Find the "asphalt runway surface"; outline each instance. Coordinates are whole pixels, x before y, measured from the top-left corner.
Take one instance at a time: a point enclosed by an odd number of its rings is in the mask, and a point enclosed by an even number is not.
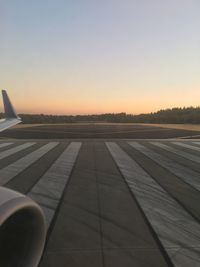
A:
[[[177,139],[166,140],[162,139],[142,140],[133,139],[125,140],[85,140],[19,140],[5,139],[0,141],[0,184],[28,195],[40,205],[44,212],[48,229],[47,241],[41,262],[39,267],[123,267],[196,267],[200,266],[200,163],[200,139],[181,140]]]
[[[149,125],[135,124],[119,124],[111,123],[113,124],[105,123],[76,123],[72,124],[58,124],[50,125],[46,124],[27,127],[14,127],[0,133],[0,138],[4,138],[31,139],[66,139],[70,138],[75,139],[87,139],[94,138],[98,139],[107,138],[119,138],[126,139],[124,138],[141,139],[164,138],[168,138],[196,136],[199,138],[200,136],[200,132],[192,130],[174,129],[158,127]]]

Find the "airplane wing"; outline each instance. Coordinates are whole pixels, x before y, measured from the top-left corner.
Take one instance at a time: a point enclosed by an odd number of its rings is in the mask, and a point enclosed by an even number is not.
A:
[[[4,107],[5,113],[5,119],[0,119],[0,132],[17,124],[21,122],[21,118],[19,117],[18,116],[14,109],[10,100],[7,94],[6,90],[2,90],[2,94]]]

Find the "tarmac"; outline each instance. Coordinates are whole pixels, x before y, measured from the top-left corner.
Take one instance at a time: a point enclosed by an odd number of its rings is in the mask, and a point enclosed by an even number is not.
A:
[[[64,140],[17,140],[5,139],[0,141],[0,185],[16,190],[34,199],[43,208],[48,228],[48,233],[46,245],[39,267],[168,267],[196,267],[200,266],[200,164],[200,139],[156,139],[142,140],[138,139]]]

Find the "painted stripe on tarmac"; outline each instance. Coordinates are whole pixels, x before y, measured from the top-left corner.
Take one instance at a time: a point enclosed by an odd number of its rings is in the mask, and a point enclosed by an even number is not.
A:
[[[130,157],[115,143],[111,142],[107,142],[106,144],[117,165],[144,212],[169,256],[175,267],[187,267],[189,266],[198,267],[200,262],[200,225],[171,197],[169,195],[164,189]]]
[[[196,141],[191,143],[195,144],[200,145],[200,142],[198,141]]]
[[[52,220],[60,199],[64,190],[66,184],[69,178],[79,152],[82,142],[72,142],[49,169],[41,178],[31,190],[28,194],[29,198],[30,197],[38,203],[42,208],[44,212],[46,217],[47,225],[49,226]]]
[[[23,144],[10,149],[0,152],[0,159],[3,159],[18,152],[27,148],[35,144],[35,142],[28,142]]]
[[[173,147],[171,147],[162,143],[158,142],[149,142],[152,144],[160,148],[173,153],[180,156],[197,163],[200,163],[200,157],[194,155],[189,153],[182,150],[179,150]]]
[[[0,145],[0,149],[1,148],[14,144],[12,143],[1,143]]]
[[[195,146],[180,142],[172,142],[173,144],[186,148],[191,149],[196,151],[200,151],[200,147]]]
[[[142,145],[137,142],[128,142],[132,147],[139,151],[152,160],[175,175],[183,180],[195,188],[200,191],[199,174],[193,170],[190,169],[184,166],[179,164],[168,158],[159,154],[148,148]]]
[[[17,175],[28,167],[36,161],[38,160],[49,151],[59,144],[59,142],[51,142],[47,144],[34,151],[29,154],[25,156],[5,167],[0,170],[0,185],[4,185],[5,184]]]

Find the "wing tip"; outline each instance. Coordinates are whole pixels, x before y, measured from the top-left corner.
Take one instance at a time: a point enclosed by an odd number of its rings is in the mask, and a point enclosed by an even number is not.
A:
[[[4,107],[5,115],[6,119],[16,119],[21,120],[21,119],[17,114],[15,111],[15,110],[10,100],[6,90],[4,89],[2,89],[2,95]]]

